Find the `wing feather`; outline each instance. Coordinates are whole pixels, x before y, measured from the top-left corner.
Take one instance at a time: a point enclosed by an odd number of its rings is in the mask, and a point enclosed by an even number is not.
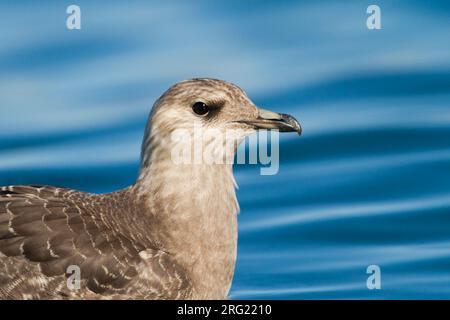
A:
[[[116,298],[134,297],[139,298],[176,298],[182,292],[181,298],[188,298],[188,279],[184,278],[180,267],[166,254],[154,249],[149,249],[134,240],[110,228],[103,216],[99,218],[94,214],[99,211],[104,215],[103,208],[99,208],[95,197],[101,197],[71,190],[44,186],[14,186],[0,188],[0,289],[0,298],[21,298],[25,297],[42,298],[99,298],[103,297]],[[81,273],[81,289],[77,291],[69,290],[66,285],[67,269],[71,265],[79,266]],[[147,253],[144,260],[140,255],[145,249]]]

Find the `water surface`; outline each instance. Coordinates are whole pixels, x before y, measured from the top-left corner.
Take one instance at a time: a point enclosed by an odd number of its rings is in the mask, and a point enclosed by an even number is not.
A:
[[[237,166],[238,197],[241,203],[238,262],[231,292],[232,298],[255,299],[359,299],[450,298],[450,7],[447,1],[376,1],[382,10],[382,30],[370,31],[365,26],[367,1],[151,1],[110,1],[106,2],[76,1],[82,11],[82,30],[70,31],[65,28],[66,3],[51,1],[3,1],[0,6],[0,185],[27,184],[46,184],[70,187],[92,192],[110,192],[134,182],[138,169],[140,143],[147,116],[153,102],[168,86],[182,79],[204,76],[226,79],[242,86],[256,103],[266,108],[293,114],[301,121],[304,131],[302,138],[291,135],[281,135],[279,174],[261,177],[258,166]],[[368,290],[366,268],[373,264],[379,265],[382,273],[382,290]]]

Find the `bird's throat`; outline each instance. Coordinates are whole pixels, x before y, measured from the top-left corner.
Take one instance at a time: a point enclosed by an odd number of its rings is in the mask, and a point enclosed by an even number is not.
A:
[[[198,292],[202,292],[208,295],[200,298],[225,298],[231,284],[236,259],[237,237],[237,218],[238,206],[235,193],[235,184],[231,165],[174,165],[169,162],[152,163],[147,167],[142,169],[137,185],[140,194],[146,199],[149,210],[146,214],[151,215],[153,220],[156,219],[163,230],[149,231],[164,247],[163,249],[176,257],[190,273],[194,286]]]

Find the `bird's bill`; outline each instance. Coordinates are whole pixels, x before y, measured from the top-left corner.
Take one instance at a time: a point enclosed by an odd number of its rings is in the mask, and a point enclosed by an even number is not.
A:
[[[259,107],[259,113],[257,118],[252,120],[248,120],[238,121],[255,127],[256,129],[260,129],[277,130],[281,132],[297,132],[300,136],[302,132],[301,124],[292,116],[287,114],[278,113],[263,109]]]

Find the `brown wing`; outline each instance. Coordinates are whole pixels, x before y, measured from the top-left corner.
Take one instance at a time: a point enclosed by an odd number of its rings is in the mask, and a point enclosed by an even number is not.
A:
[[[31,298],[175,298],[178,292],[185,292],[188,286],[182,272],[167,254],[156,250],[148,249],[119,234],[105,224],[105,217],[97,218],[95,206],[97,196],[66,189],[47,187],[16,186],[0,188],[0,298],[12,298],[16,299]],[[79,268],[81,277],[80,288],[68,288],[66,277],[72,275],[74,268]],[[186,298],[185,293],[180,298]]]

